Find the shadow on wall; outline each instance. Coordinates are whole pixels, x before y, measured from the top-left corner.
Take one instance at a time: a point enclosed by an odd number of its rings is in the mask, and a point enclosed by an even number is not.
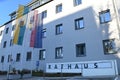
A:
[[[120,19],[120,9],[118,10],[119,16]]]
[[[54,20],[46,24],[43,25],[46,26],[47,30],[47,38],[45,38],[49,41],[45,42],[49,44],[47,47],[48,48],[48,52],[50,48],[51,49],[54,51],[54,48],[57,44],[57,46],[62,45],[64,45],[64,48],[66,48],[64,51],[64,57],[62,60],[66,62],[76,61],[80,60],[79,61],[99,60],[116,59],[118,63],[119,63],[120,63],[120,58],[113,54],[111,55],[104,55],[104,51],[101,51],[104,49],[101,49],[103,43],[102,42],[103,39],[107,39],[111,38],[109,36],[113,34],[115,32],[110,32],[109,28],[110,24],[109,23],[101,24],[99,22],[99,12],[95,12],[92,7],[87,7],[89,8],[84,9],[63,17],[61,17],[56,20]],[[86,44],[88,49],[87,50],[86,57],[84,57],[72,59],[74,55],[73,53],[75,52],[70,52],[71,48],[71,46],[76,45],[72,42],[75,41],[80,43],[85,42],[89,43],[87,44]],[[85,28],[80,30],[75,30],[75,27],[74,20],[77,19],[81,18],[82,16],[84,19],[84,24]],[[66,28],[63,29],[63,35],[65,36],[56,37],[55,32],[55,28],[56,24],[60,24],[61,23],[65,23],[62,25]],[[45,60],[48,62],[52,61],[53,62],[59,61],[55,59],[55,54],[50,54],[55,52],[49,52],[50,53],[47,53],[47,56],[50,56]],[[42,62],[40,62],[43,66],[45,63],[41,61]],[[5,38],[6,37],[5,32],[4,31],[4,36]],[[30,67],[26,64],[25,68],[28,67]],[[69,55],[73,55],[68,57],[68,54],[66,53],[69,53]],[[31,40],[26,38],[25,41],[29,40]],[[4,51],[1,53],[5,53],[2,55],[6,54]],[[2,40],[3,43],[5,39],[3,38],[3,42]],[[120,74],[120,69],[119,67],[119,72]],[[117,65],[120,67],[120,65],[120,64]],[[9,55],[6,55],[6,56],[7,57]],[[11,26],[13,25],[11,24],[10,24]],[[27,34],[28,33],[24,34],[27,35]],[[78,39],[78,41],[75,40]],[[48,46],[51,45],[51,47]],[[95,57],[93,57],[94,54]],[[22,51],[17,51],[20,52]],[[18,53],[13,53],[16,54]],[[68,25],[69,23],[69,27]],[[21,54],[23,54],[22,52]],[[93,55],[91,55],[92,53]],[[6,64],[8,64],[7,62]],[[120,13],[120,10],[119,11]],[[65,40],[66,39],[68,40]],[[63,44],[64,43],[66,44]],[[67,47],[66,46],[67,44]],[[5,48],[4,49],[5,51]]]

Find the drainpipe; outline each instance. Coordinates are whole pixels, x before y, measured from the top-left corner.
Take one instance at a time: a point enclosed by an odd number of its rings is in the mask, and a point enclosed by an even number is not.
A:
[[[120,18],[119,20],[120,17],[118,13],[118,8],[116,4],[117,4],[116,0],[112,0],[114,10],[116,17],[117,29],[118,27],[119,38],[120,40]]]

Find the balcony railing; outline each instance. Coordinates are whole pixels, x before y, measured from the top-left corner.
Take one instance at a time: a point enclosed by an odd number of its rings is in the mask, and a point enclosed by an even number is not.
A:
[[[47,3],[51,1],[54,1],[52,0],[37,0],[35,1],[29,5],[30,10],[33,10]]]

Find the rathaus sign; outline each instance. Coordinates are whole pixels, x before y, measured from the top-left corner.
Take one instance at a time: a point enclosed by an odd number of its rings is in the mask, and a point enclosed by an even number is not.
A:
[[[107,76],[114,76],[118,75],[117,65],[115,60],[104,60],[102,61],[95,61],[81,62],[73,62],[59,63],[47,63],[46,68],[46,72],[49,73],[81,73],[83,77],[84,76],[104,76],[102,75]]]

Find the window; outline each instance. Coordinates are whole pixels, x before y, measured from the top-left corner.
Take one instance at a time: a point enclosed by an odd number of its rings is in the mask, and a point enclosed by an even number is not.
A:
[[[56,6],[56,13],[62,12],[62,4],[60,4]]]
[[[77,44],[76,47],[76,57],[78,57],[85,56],[86,52],[85,45],[84,43],[82,44]]]
[[[46,10],[42,12],[42,17],[45,18],[47,17],[47,10]]]
[[[42,32],[42,38],[45,38],[46,36],[46,29],[43,29]]]
[[[106,54],[112,54],[117,53],[115,45],[115,40],[113,39],[109,39],[111,40],[103,40],[103,46],[105,55]]]
[[[45,50],[40,50],[39,53],[39,60],[45,60],[45,58],[46,50],[44,49]]]
[[[81,4],[82,2],[82,0],[73,0],[74,2],[74,6],[77,6]]]
[[[20,60],[20,56],[21,56],[19,52],[16,56],[16,62],[19,62]]]
[[[101,12],[99,12],[99,15],[100,23],[106,23],[110,21],[111,21],[110,9],[109,11],[109,9]]]
[[[8,62],[10,62],[11,55],[8,55]]]
[[[3,31],[0,31],[0,36],[1,36]]]
[[[7,34],[9,30],[9,26],[7,29],[6,27],[6,32],[5,33]]]
[[[10,42],[10,46],[14,45],[13,44],[13,39],[11,39]]]
[[[5,48],[7,43],[7,41],[4,41],[3,48]]]
[[[27,52],[27,54],[26,61],[30,61],[31,60],[32,52]]]
[[[13,25],[12,27],[12,31],[16,30],[15,29],[15,26],[17,25]]]
[[[63,33],[62,26],[62,24],[58,24],[60,25],[56,25],[56,35],[61,34]]]
[[[1,63],[5,62],[4,61],[4,56],[1,56]]]
[[[75,22],[75,28],[76,30],[84,28],[84,23],[83,16],[82,18],[76,19]]]
[[[60,59],[63,58],[63,47],[57,47],[55,50],[55,57],[56,59]]]

